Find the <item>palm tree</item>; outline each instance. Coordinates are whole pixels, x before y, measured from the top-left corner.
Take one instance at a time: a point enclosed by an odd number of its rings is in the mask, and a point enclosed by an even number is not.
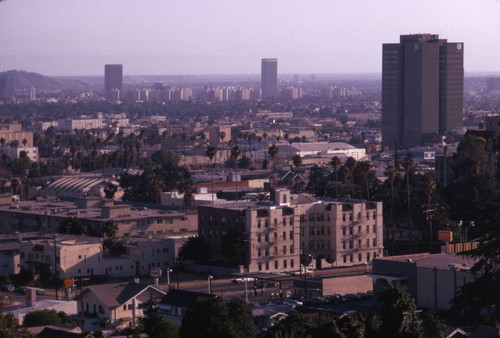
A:
[[[370,163],[367,161],[363,161],[358,163],[358,169],[360,173],[363,177],[365,182],[366,194],[366,199],[369,200],[370,200],[369,192],[368,177],[369,174],[372,170]]]
[[[351,189],[351,194],[353,197],[354,193],[353,191],[354,187],[353,178],[354,169],[355,169],[357,165],[357,161],[352,157],[350,157],[346,160],[345,165],[346,166],[348,173],[349,178],[350,176],[351,183],[350,181]]]
[[[392,165],[389,165],[386,169],[384,173],[384,175],[388,177],[387,178],[390,184],[391,192],[391,202],[390,209],[391,217],[392,235],[392,240],[394,245],[395,239],[395,232],[394,211],[394,182],[398,172],[396,168]]]
[[[298,154],[294,156],[292,160],[293,165],[297,168],[302,164],[302,156],[301,158],[300,154]]]
[[[206,156],[209,158],[210,167],[211,181],[212,190],[211,188],[212,202],[212,206],[214,203],[214,190],[213,171],[213,165],[212,163],[217,151],[215,147],[208,145],[205,151]]]
[[[238,201],[238,188],[237,184],[238,180],[237,175],[237,170],[238,164],[237,166],[238,159],[241,155],[242,153],[242,149],[238,146],[234,146],[231,150],[231,156],[232,156],[234,160],[235,172],[235,181],[236,199],[236,204]]]
[[[271,184],[273,191],[276,187],[276,183],[277,185],[275,174],[275,164],[276,156],[277,156],[279,152],[279,148],[274,144],[270,146],[269,145],[268,152],[271,157],[272,157],[273,161],[273,165],[272,182]]]
[[[436,187],[436,185],[434,181],[434,175],[431,173],[427,173],[425,176],[425,183],[424,181],[425,186],[424,187],[427,198],[427,207],[426,214],[429,225],[429,238],[432,246],[433,234],[432,218],[431,209],[431,200],[432,194]]]
[[[330,161],[330,165],[333,167],[335,175],[335,182],[336,192],[336,196],[337,200],[339,198],[338,187],[338,170],[337,170],[341,165],[342,164],[340,160],[337,156],[334,156]]]
[[[406,181],[407,195],[408,217],[408,222],[409,240],[411,243],[412,239],[411,215],[410,191],[410,183],[409,179],[410,173],[413,168],[414,164],[413,158],[413,154],[407,154],[403,160],[402,165],[405,171]]]

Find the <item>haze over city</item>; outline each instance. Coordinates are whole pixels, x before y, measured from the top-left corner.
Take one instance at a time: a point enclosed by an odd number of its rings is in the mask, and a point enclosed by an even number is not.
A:
[[[260,72],[260,58],[265,57],[277,57],[280,61],[278,73],[381,73],[382,43],[397,42],[400,34],[421,33],[434,33],[453,41],[464,41],[466,50],[465,67],[466,72],[485,71],[500,71],[500,64],[491,56],[500,54],[500,47],[495,42],[499,26],[500,2],[491,0],[477,1],[462,0],[458,1],[396,1],[392,0],[340,2],[328,1],[214,1],[154,1],[142,2],[130,0],[92,1],[52,1],[5,0],[0,3],[0,46],[0,70],[21,69],[53,76],[66,75],[101,75],[104,63],[122,63],[127,75],[180,74],[256,74]]]

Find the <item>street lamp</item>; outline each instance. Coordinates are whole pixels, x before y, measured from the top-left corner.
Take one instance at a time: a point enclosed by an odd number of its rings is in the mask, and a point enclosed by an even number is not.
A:
[[[170,280],[169,276],[170,272],[173,272],[173,270],[169,268],[166,269],[167,277],[167,286],[170,291]]]
[[[212,295],[211,294],[211,281],[214,277],[212,275],[208,275],[208,294]]]

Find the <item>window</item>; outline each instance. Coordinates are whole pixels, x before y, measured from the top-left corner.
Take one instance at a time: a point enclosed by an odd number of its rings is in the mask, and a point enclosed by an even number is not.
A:
[[[330,227],[327,227],[327,235],[330,236],[331,235],[331,231]]]
[[[343,258],[343,262],[346,263],[347,261],[347,255],[344,255]]]
[[[260,233],[257,237],[258,242],[260,243],[261,241],[261,237]]]
[[[282,222],[284,227],[285,225],[286,227],[286,218],[283,218]]]
[[[278,221],[276,217],[274,220],[274,225],[275,227],[278,226]]]
[[[277,232],[274,232],[274,240],[278,240],[277,239],[278,235],[277,237]]]
[[[353,215],[351,212],[349,215],[349,220],[352,221],[353,221]]]
[[[127,306],[125,303],[123,306],[123,310],[126,311],[127,310]]]
[[[283,254],[286,255],[287,249],[286,245],[284,245],[283,248]]]
[[[132,310],[133,308],[133,304],[128,304],[128,310]]]
[[[344,213],[342,219],[344,223],[346,220],[346,213],[345,215]]]
[[[290,245],[290,254],[294,254],[294,246],[292,245]]]
[[[293,240],[293,231],[290,231],[289,234],[289,239],[292,240]]]
[[[294,266],[294,261],[292,258],[290,261],[290,267],[293,268]]]
[[[362,247],[361,246],[361,241],[359,238],[358,243],[358,248]]]
[[[345,250],[347,245],[346,244],[345,240],[343,243],[343,249]]]
[[[275,269],[278,269],[278,261],[277,260],[273,263],[275,263],[274,266],[275,264]]]
[[[371,260],[370,259],[370,254],[368,251],[367,256],[367,261]]]
[[[374,223],[373,228],[373,233],[376,233],[376,229],[377,231],[376,226]]]
[[[349,227],[349,234],[352,235],[353,233],[353,227]]]
[[[258,228],[261,228],[261,220],[258,220],[257,224]]]
[[[350,257],[350,262],[353,262],[353,254],[351,254]]]
[[[265,234],[265,242],[268,242],[269,240],[269,235],[267,234]]]
[[[259,247],[258,252],[258,257],[262,256],[261,255],[261,250]]]
[[[361,220],[361,212],[358,212],[358,217],[357,215],[358,220]]]
[[[362,253],[358,254],[358,261],[362,261],[362,254],[360,254]]]
[[[284,260],[283,263],[283,268],[287,268],[287,260]]]
[[[366,233],[369,233],[369,225],[366,225]]]
[[[358,233],[361,233],[361,226],[358,226]]]
[[[265,256],[269,256],[269,249],[265,249]]]
[[[369,247],[370,245],[370,240],[368,239],[366,239],[366,246]]]
[[[283,240],[286,240],[286,231],[283,231],[282,236]]]
[[[342,233],[345,237],[346,233],[346,229],[345,226],[342,230]]]
[[[376,219],[376,215],[374,211],[372,214],[372,219]]]
[[[352,249],[353,249],[353,241],[351,241],[353,240],[349,241],[349,248]]]
[[[269,270],[269,262],[266,262],[266,270]]]
[[[277,256],[278,254],[278,248],[276,245],[274,248],[274,255]]]
[[[376,238],[373,238],[373,247],[376,247],[377,245],[377,243]]]
[[[269,225],[269,223],[267,219],[265,221],[265,227],[268,227]]]
[[[258,270],[261,271],[262,271],[262,263],[258,263]]]
[[[366,218],[368,221],[369,217],[369,212],[366,212]]]

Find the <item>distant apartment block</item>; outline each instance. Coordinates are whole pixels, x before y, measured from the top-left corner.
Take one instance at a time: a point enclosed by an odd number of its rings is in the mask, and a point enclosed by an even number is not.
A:
[[[372,259],[383,255],[383,236],[382,203],[359,200],[320,201],[307,194],[291,195],[288,190],[278,190],[274,193],[273,202],[223,204],[215,206],[202,206],[198,207],[199,234],[209,246],[214,260],[223,259],[221,248],[229,231],[241,234],[246,244],[246,254],[240,258],[242,269],[247,272],[282,272],[298,270],[300,253],[324,260],[333,266],[349,266],[364,263]]]
[[[114,101],[120,100],[120,93],[123,88],[123,66],[120,64],[109,64],[105,66],[104,85],[105,93],[105,97],[107,100]]]
[[[103,122],[102,113],[98,112],[96,117],[87,116],[83,116],[79,119],[61,119],[57,121],[57,129],[64,131],[73,131],[76,129],[80,130],[101,129],[103,126]]]
[[[33,131],[23,131],[21,124],[0,124],[0,140],[3,139],[5,145],[9,145],[13,141],[18,141],[20,146],[33,147]],[[23,143],[24,139],[26,142],[26,144]]]
[[[275,58],[263,58],[261,62],[261,79],[262,99],[277,98],[278,96],[278,81],[277,77],[278,71],[278,60]]]

